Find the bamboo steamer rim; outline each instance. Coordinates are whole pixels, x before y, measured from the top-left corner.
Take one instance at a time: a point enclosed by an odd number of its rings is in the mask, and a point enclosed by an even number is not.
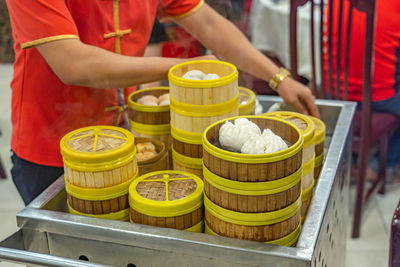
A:
[[[197,117],[212,117],[222,115],[230,112],[238,108],[239,104],[239,92],[235,97],[224,102],[219,103],[215,104],[204,104],[200,105],[190,104],[183,103],[176,100],[171,97],[170,100],[170,107],[171,111],[184,116]]]
[[[174,139],[185,143],[197,145],[201,145],[202,143],[202,137],[203,133],[199,132],[190,132],[184,131],[175,127],[172,123],[171,126],[171,135]]]
[[[235,194],[250,196],[262,196],[274,194],[282,192],[287,190],[293,187],[301,181],[302,173],[302,169],[300,168],[292,174],[286,177],[279,179],[271,181],[265,182],[243,182],[226,179],[217,175],[213,173],[203,164],[203,170],[204,178],[210,185],[223,191]]]
[[[239,113],[242,114],[248,114],[252,112],[254,112],[255,106],[256,102],[255,104],[256,95],[253,90],[243,87],[239,86],[238,88],[239,92],[239,97],[240,99],[240,95],[247,95],[248,97],[247,101],[245,104],[241,104],[239,100]]]
[[[196,169],[202,169],[202,166],[203,162],[202,158],[194,158],[183,155],[177,152],[172,145],[172,155],[174,162],[175,162],[185,167]]]
[[[238,73],[237,69],[234,65],[227,62],[215,60],[196,60],[192,61],[189,61],[178,64],[170,68],[168,75],[168,80],[175,85],[190,88],[206,88],[217,87],[227,85],[233,82],[238,79]],[[187,65],[202,64],[202,63],[209,64],[217,64],[226,66],[232,69],[231,73],[225,76],[223,76],[217,79],[209,80],[192,80],[184,79],[172,73],[177,69]]]
[[[303,130],[299,129],[302,133],[304,140],[304,148],[306,148],[313,144],[315,141],[315,125],[313,121],[307,116],[296,112],[286,111],[277,111],[273,112],[268,112],[261,115],[263,116],[274,117],[278,117],[284,119],[284,120],[292,118],[297,118],[305,122],[307,125],[306,129]]]
[[[265,242],[264,243],[290,247],[291,246],[297,241],[300,235],[301,231],[301,223],[299,223],[295,230],[289,234],[283,237],[278,239]],[[218,236],[220,235],[216,234],[205,222],[205,233],[208,234]]]
[[[202,180],[196,175],[187,172],[172,170],[174,171],[169,171],[158,171],[145,174],[132,182],[129,188],[129,205],[135,210],[145,215],[157,217],[174,217],[190,213],[202,206],[203,193],[204,185]],[[166,201],[158,201],[144,198],[137,192],[136,188],[139,183],[145,181],[152,182],[164,182],[166,189]],[[169,181],[176,181],[179,180],[193,180],[196,184],[196,190],[186,197],[174,200],[168,200],[168,187],[167,185]],[[161,179],[154,179],[146,180],[147,178],[161,174],[165,176]],[[168,174],[177,174],[185,176],[181,178],[170,178]]]
[[[311,185],[301,193],[301,198],[302,202],[305,202],[312,198],[313,193],[313,191],[315,184],[315,179],[313,179],[313,181]]]
[[[323,164],[324,156],[324,152],[321,153],[321,154],[315,157],[315,166],[313,167],[317,168],[315,167],[319,167]]]
[[[212,124],[204,131],[202,139],[203,141],[203,148],[208,153],[218,158],[233,162],[242,163],[258,164],[263,163],[269,163],[278,161],[289,158],[297,153],[303,149],[303,138],[302,134],[299,129],[292,124],[284,120],[279,118],[262,116],[254,115],[249,116],[238,116],[224,119],[216,122]],[[211,144],[207,138],[207,134],[212,128],[229,120],[234,120],[238,118],[251,118],[273,120],[286,124],[293,128],[297,132],[299,137],[297,141],[291,146],[283,150],[277,152],[265,154],[245,154],[228,151],[217,147]]]
[[[67,193],[73,197],[85,200],[92,201],[100,201],[112,199],[128,194],[129,187],[132,181],[134,181],[138,176],[138,168],[137,168],[134,176],[128,180],[124,182],[110,187],[98,188],[86,188],[77,186],[72,184],[65,178],[65,188]]]
[[[129,220],[129,208],[115,212],[107,214],[93,214],[83,213],[76,210],[72,208],[68,202],[67,200],[67,202],[67,203],[70,215],[71,214],[91,217],[103,219],[110,219],[114,220],[127,221]]]
[[[126,163],[136,152],[136,148],[134,144],[134,137],[132,133],[122,128],[113,126],[89,126],[72,131],[66,134],[60,141],[60,147],[61,153],[65,162],[73,167],[79,167],[92,169],[97,170],[96,167],[101,167],[103,164],[108,162],[112,164],[123,161]],[[124,142],[117,147],[104,151],[96,151],[92,152],[82,151],[70,147],[68,142],[72,140],[76,140],[80,138],[88,137],[90,136],[94,136],[93,145],[93,149],[97,150],[98,137],[100,136],[124,140]],[[122,136],[101,132],[105,130],[108,131],[113,131],[122,135]],[[82,135],[78,135],[85,132],[90,132]]]
[[[325,134],[326,128],[325,123],[321,120],[312,116],[309,116],[310,119],[314,122],[315,126],[315,144],[317,145],[323,142],[325,138]]]
[[[149,135],[165,135],[170,134],[170,124],[145,124],[129,120],[130,124],[130,128],[131,130],[142,134]]]
[[[189,228],[185,229],[185,231],[191,232],[202,233],[204,230],[204,220],[201,220],[200,222]]]
[[[315,152],[312,158],[312,159],[307,162],[303,164],[302,168],[303,170],[303,176],[307,175],[314,169],[315,165]]]
[[[294,202],[290,205],[282,209],[274,211],[269,212],[255,213],[246,213],[238,212],[223,208],[219,206],[214,203],[204,194],[204,206],[207,211],[214,216],[226,222],[240,225],[253,226],[262,226],[274,224],[285,221],[293,216],[297,213],[301,206],[301,196]]]
[[[128,100],[128,107],[134,110],[145,112],[165,112],[170,110],[170,109],[169,105],[149,106],[141,104],[138,103],[133,100],[133,97],[144,92],[147,92],[157,90],[165,90],[169,92],[169,87],[153,87],[151,88],[141,89],[136,91],[129,95]]]
[[[138,164],[141,165],[143,165],[155,162],[159,160],[166,151],[166,147],[164,143],[164,142],[161,141],[153,138],[145,137],[136,137],[135,140],[135,145],[139,144],[140,143],[149,142],[153,144],[156,148],[156,152],[157,154],[153,157],[146,160],[140,161],[138,159]],[[158,150],[160,151],[157,151],[157,147],[161,147],[162,148]]]

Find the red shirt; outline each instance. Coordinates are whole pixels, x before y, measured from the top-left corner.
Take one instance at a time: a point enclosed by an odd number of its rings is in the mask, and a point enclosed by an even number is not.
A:
[[[400,82],[400,22],[399,18],[400,12],[400,0],[376,0],[376,17],[373,64],[373,88],[372,101],[381,101],[392,97],[399,88]],[[362,101],[363,56],[365,33],[365,15],[355,10],[353,14],[349,60],[349,83],[348,94],[349,100],[358,101]],[[344,15],[342,46],[341,66],[343,74],[344,68],[345,42],[345,34],[347,27],[347,15]],[[337,27],[333,27],[333,51],[336,51],[337,39]],[[334,19],[338,18],[339,0],[334,0]],[[327,71],[328,55],[324,53],[325,76],[327,82]],[[336,53],[333,53],[333,72],[336,68],[335,64]],[[343,14],[347,14],[348,6],[348,1],[345,1],[345,6]],[[327,52],[327,42],[324,47]],[[342,74],[342,83],[344,78]],[[335,84],[335,76],[333,80]],[[325,33],[327,37],[327,31]]]
[[[14,47],[16,57],[14,65],[14,75],[11,83],[12,91],[12,111],[11,118],[13,127],[12,131],[11,146],[14,152],[23,159],[39,164],[59,167],[63,166],[59,146],[59,142],[63,135],[74,129],[90,125],[112,125],[117,123],[118,112],[116,108],[118,104],[116,90],[105,90],[65,85],[53,72],[34,46],[49,41],[68,38],[80,39],[84,43],[131,56],[143,56],[145,48],[150,36],[155,17],[164,18],[186,15],[196,10],[203,4],[202,0],[7,0],[15,43]],[[129,94],[135,88],[125,88],[125,95]]]

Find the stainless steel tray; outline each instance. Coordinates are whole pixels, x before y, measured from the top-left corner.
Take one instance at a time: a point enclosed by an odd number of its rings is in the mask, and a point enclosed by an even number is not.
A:
[[[346,247],[346,223],[348,216],[348,196],[351,156],[352,120],[356,104],[350,102],[318,100],[321,116],[327,126],[326,151],[326,159],[298,242],[296,247],[287,247],[202,234],[101,219],[72,215],[67,212],[64,180],[60,178],[17,215],[17,221],[20,231],[14,234],[24,242],[9,252],[5,247],[12,247],[7,240],[0,243],[0,260],[10,260],[1,253],[11,253],[15,262],[19,258],[12,253],[20,254],[35,252],[34,256],[46,258],[51,255],[60,260],[64,259],[66,263],[75,264],[79,258],[83,266],[100,266],[93,263],[132,267],[137,266],[320,266],[344,266]],[[274,103],[281,101],[279,97],[257,96],[265,111]],[[56,265],[47,266],[80,266],[78,265]],[[34,263],[40,264],[40,260]]]

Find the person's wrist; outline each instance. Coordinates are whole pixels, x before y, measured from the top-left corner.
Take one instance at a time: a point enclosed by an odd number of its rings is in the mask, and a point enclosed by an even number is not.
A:
[[[277,92],[280,84],[282,83],[282,81],[291,76],[290,72],[285,68],[281,67],[277,73],[271,78],[269,82],[269,86],[275,91]]]

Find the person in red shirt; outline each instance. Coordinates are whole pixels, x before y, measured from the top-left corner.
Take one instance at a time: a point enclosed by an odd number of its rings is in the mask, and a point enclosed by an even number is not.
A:
[[[395,115],[400,116],[400,23],[399,19],[400,9],[400,1],[396,0],[376,0],[376,10],[375,33],[373,56],[372,109],[378,112],[387,112]],[[359,102],[359,109],[361,106],[362,96],[363,60],[365,33],[365,14],[355,10],[353,14],[350,45],[349,60],[349,72],[348,99]],[[389,178],[392,182],[400,177],[400,129],[397,129],[390,141],[388,162]],[[337,23],[333,22],[334,27],[332,28],[333,36],[333,69],[336,69],[336,53]],[[334,9],[333,16],[334,21],[338,21],[339,11],[339,0],[332,0]],[[378,167],[377,156],[371,163],[370,175],[375,177]],[[328,54],[324,53],[325,76],[327,81]],[[343,16],[343,29],[347,29],[347,16]],[[345,48],[345,36],[346,30],[342,31],[343,37],[342,47]],[[343,14],[347,14],[348,6],[348,2],[345,2]],[[342,74],[344,69],[344,59],[341,64]],[[342,49],[342,60],[346,49]],[[343,84],[344,77],[340,77]],[[324,44],[327,49],[327,42]],[[343,94],[343,87],[341,91]]]
[[[16,55],[12,84],[12,137],[13,163],[12,178],[26,205],[62,173],[62,160],[59,148],[59,141],[67,132],[87,125],[111,124],[118,125],[121,117],[116,88],[123,88],[127,96],[136,85],[164,79],[173,65],[188,60],[184,59],[153,57],[143,57],[144,51],[150,36],[155,17],[161,20],[171,20],[192,34],[219,57],[256,76],[268,81],[279,72],[279,68],[254,48],[242,34],[228,21],[217,13],[201,0],[84,0],[7,0],[15,43],[14,47]],[[286,102],[293,104],[301,112],[319,116],[313,97],[308,88],[288,77],[279,82],[277,90]],[[205,57],[216,59],[213,55]]]

